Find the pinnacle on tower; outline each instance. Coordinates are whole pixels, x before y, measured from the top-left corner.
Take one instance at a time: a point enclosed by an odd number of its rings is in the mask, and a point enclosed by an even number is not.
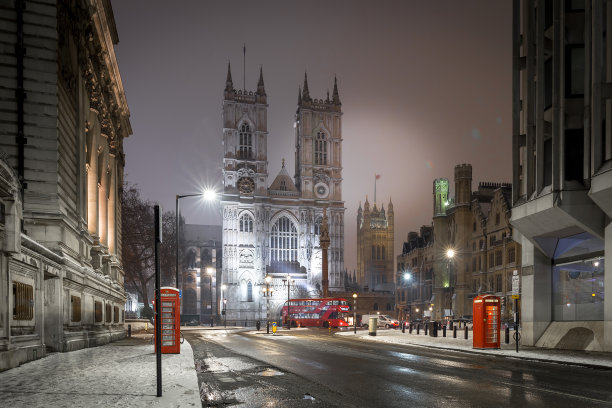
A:
[[[308,88],[307,77],[307,73],[305,72],[304,82],[303,86],[302,95],[302,100],[305,101],[310,101],[310,97]]]
[[[334,87],[333,91],[332,102],[336,105],[341,105],[339,94],[337,86],[337,79],[335,75],[334,80]]]
[[[264,81],[263,78],[262,68],[260,65],[260,73],[258,82],[257,87],[257,93],[261,95],[265,95]]]
[[[226,86],[225,90],[231,92],[233,89],[233,83],[231,73],[231,66],[229,60],[228,63],[228,68],[227,73]]]

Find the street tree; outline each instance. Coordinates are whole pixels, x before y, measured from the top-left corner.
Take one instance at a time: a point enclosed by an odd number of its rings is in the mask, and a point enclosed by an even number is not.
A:
[[[124,186],[122,201],[122,261],[125,274],[125,286],[128,291],[135,291],[144,304],[144,316],[149,318],[152,314],[149,305],[149,300],[153,293],[154,288],[155,266],[154,218],[153,203],[141,197],[138,187],[127,183]],[[175,230],[175,215],[174,211],[162,212],[162,243],[159,249],[161,278],[163,286],[174,286],[176,248]]]

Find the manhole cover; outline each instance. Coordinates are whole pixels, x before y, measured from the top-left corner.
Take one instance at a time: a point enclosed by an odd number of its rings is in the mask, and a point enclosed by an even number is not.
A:
[[[258,373],[259,375],[264,376],[276,376],[285,374],[281,372],[270,368],[268,368]]]

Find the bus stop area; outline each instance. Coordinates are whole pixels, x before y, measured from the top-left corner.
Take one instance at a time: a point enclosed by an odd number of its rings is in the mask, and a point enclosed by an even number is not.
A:
[[[516,352],[516,346],[512,336],[514,331],[510,331],[510,343],[505,345],[503,333],[499,349],[478,349],[473,347],[473,332],[468,330],[468,339],[464,339],[464,330],[458,330],[457,338],[453,338],[452,331],[447,331],[447,337],[443,337],[440,330],[437,337],[433,337],[421,330],[418,335],[415,329],[412,333],[396,329],[378,329],[375,337],[368,334],[368,330],[359,330],[355,333],[351,330],[336,332],[336,335],[356,338],[362,341],[372,341],[403,345],[410,345],[459,351],[471,353],[488,354],[505,357],[547,362],[551,362],[597,368],[612,369],[612,353],[580,351],[557,349],[549,349],[519,345],[519,353]]]

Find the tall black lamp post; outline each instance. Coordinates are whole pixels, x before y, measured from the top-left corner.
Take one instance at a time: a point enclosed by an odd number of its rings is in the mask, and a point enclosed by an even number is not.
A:
[[[295,281],[291,279],[291,275],[289,274],[288,273],[286,279],[283,279],[283,282],[286,283],[287,287],[287,324],[289,330],[291,325],[290,310],[290,289],[291,283]]]

